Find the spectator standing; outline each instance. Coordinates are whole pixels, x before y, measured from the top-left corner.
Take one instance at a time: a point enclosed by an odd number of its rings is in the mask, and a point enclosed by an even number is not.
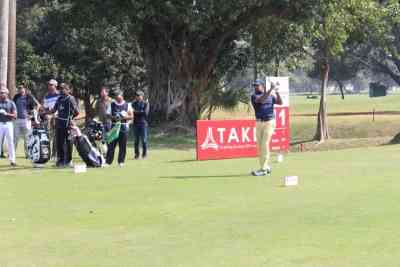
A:
[[[133,122],[134,142],[134,158],[139,160],[140,155],[140,151],[139,146],[141,142],[142,145],[142,157],[143,159],[147,157],[148,147],[148,118],[150,107],[149,102],[144,99],[144,92],[140,90],[136,92],[136,97],[132,104],[132,108],[134,116]]]
[[[72,142],[69,137],[69,130],[72,121],[75,117],[79,115],[79,106],[75,98],[71,94],[71,89],[67,84],[63,83],[58,87],[61,93],[54,106],[49,112],[53,114],[57,113],[55,120],[55,128],[57,147],[58,159],[56,165],[58,167],[72,167],[72,152],[73,146]]]
[[[0,140],[4,139],[6,144],[7,144],[8,156],[11,166],[16,167],[16,160],[14,142],[14,133],[13,120],[15,120],[17,116],[17,109],[14,102],[8,98],[9,91],[4,85],[0,89]]]
[[[39,107],[39,104],[35,97],[30,93],[24,85],[21,85],[19,88],[18,93],[15,95],[13,100],[16,106],[17,110],[17,118],[14,123],[14,141],[15,149],[17,152],[18,140],[22,137],[24,140],[24,145],[25,157],[28,158],[27,151],[27,136],[31,128],[31,121],[29,116],[33,110]]]
[[[112,120],[112,127],[114,127],[118,121],[121,123],[121,126],[118,137],[108,145],[106,160],[107,164],[111,165],[113,161],[116,146],[118,145],[119,149],[118,160],[118,164],[121,168],[123,166],[125,161],[126,155],[127,144],[129,132],[129,121],[133,119],[133,115],[132,108],[124,99],[122,91],[117,91],[115,99],[111,104],[109,109],[107,113]]]
[[[103,86],[100,90],[100,96],[96,103],[95,109],[96,111],[96,115],[98,116],[99,120],[103,125],[103,136],[105,137],[107,132],[111,129],[111,124],[112,124],[110,116],[106,113],[110,110],[110,108],[112,101],[112,100],[109,96],[109,91],[107,87]]]
[[[57,90],[58,82],[54,79],[52,79],[47,83],[48,91],[43,100],[42,103],[43,108],[46,114],[52,114],[48,112],[54,108],[54,107],[60,95],[59,91]],[[49,136],[51,147],[51,156],[53,160],[57,160],[57,156],[55,126],[55,116],[51,116],[47,115],[46,117],[47,123],[47,129],[49,132]]]

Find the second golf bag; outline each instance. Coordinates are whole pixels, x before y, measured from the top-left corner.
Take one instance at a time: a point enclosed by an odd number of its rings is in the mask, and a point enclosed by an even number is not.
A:
[[[80,129],[76,126],[72,126],[71,129],[71,137],[74,143],[79,155],[84,162],[85,162],[88,167],[101,167],[105,164],[105,160],[102,154],[92,145],[87,136],[81,133]]]
[[[104,140],[104,127],[102,123],[96,120],[90,120],[86,125],[85,129],[85,133],[86,133],[89,139],[89,140],[94,147],[97,148],[102,155],[105,156],[107,152],[107,146]]]
[[[39,117],[38,113],[35,111],[32,116],[32,129],[27,138],[27,149],[29,158],[35,166],[45,165],[50,159],[50,144],[48,131],[44,125],[43,121]]]

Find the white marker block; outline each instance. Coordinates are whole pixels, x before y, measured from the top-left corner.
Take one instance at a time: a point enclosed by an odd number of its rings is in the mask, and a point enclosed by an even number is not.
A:
[[[282,154],[278,154],[277,157],[277,161],[278,163],[282,163],[284,159],[284,155]]]
[[[298,176],[288,176],[284,177],[284,186],[297,186],[298,184]]]
[[[86,173],[87,171],[87,166],[83,164],[76,164],[78,165],[74,165],[74,173],[77,174],[82,173]]]

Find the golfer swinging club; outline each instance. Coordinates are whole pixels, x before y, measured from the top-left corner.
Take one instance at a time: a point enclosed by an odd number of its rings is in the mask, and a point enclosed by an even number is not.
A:
[[[256,121],[256,132],[257,144],[259,159],[260,169],[252,172],[252,176],[263,176],[271,174],[271,167],[269,166],[270,150],[270,142],[275,129],[275,121],[274,106],[275,104],[280,105],[282,104],[282,100],[278,91],[278,84],[271,83],[271,87],[267,92],[263,80],[257,79],[253,84],[255,91],[251,97],[251,101],[255,111]]]

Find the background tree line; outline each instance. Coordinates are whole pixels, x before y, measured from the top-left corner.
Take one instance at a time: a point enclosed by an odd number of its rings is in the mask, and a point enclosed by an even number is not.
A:
[[[124,90],[129,99],[138,88],[146,92],[152,105],[152,122],[172,122],[190,126],[202,116],[210,118],[213,111],[220,107],[233,108],[240,102],[248,102],[250,80],[269,75],[291,74],[293,84],[304,86],[304,81],[319,81],[320,106],[316,134],[316,138],[322,141],[329,138],[327,115],[327,88],[329,83],[337,83],[344,98],[346,82],[366,80],[379,76],[400,86],[400,10],[398,1],[348,0],[235,0],[229,1],[207,0],[171,0],[167,1],[151,0],[17,0],[17,83],[25,82],[39,96],[44,94],[46,80],[53,78],[71,83],[78,98],[82,100],[88,117],[93,116],[93,103],[101,85]],[[311,82],[310,87],[315,86],[315,82]]]

